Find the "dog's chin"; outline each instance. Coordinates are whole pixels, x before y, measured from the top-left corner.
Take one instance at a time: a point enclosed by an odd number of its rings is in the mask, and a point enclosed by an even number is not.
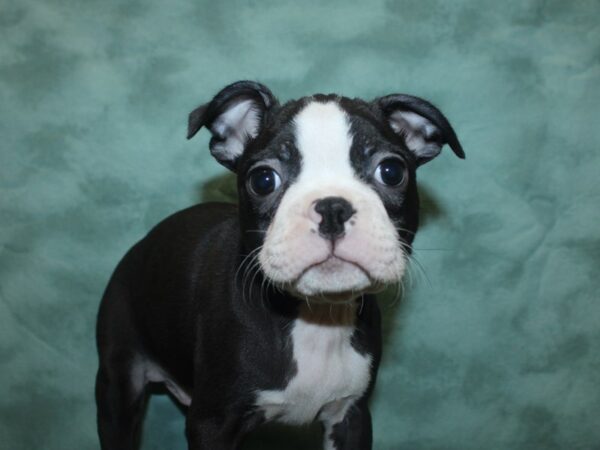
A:
[[[307,298],[314,302],[341,303],[350,302],[365,293],[380,289],[381,285],[373,280],[365,270],[353,263],[335,257],[331,257],[325,261],[310,267],[301,274],[291,285],[291,293],[302,298]]]

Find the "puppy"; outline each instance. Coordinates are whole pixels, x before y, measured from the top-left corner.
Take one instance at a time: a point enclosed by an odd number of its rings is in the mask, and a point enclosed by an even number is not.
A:
[[[189,139],[204,126],[211,131],[210,151],[217,161],[237,174],[239,204],[205,203],[176,213],[156,226],[124,256],[113,274],[101,303],[97,326],[99,365],[96,387],[98,429],[102,450],[136,449],[150,382],[163,384],[186,409],[186,436],[191,450],[238,450],[245,435],[262,423],[272,421],[300,425],[317,420],[323,424],[325,450],[370,450],[372,437],[368,399],[373,389],[381,354],[380,312],[372,293],[402,278],[418,223],[417,168],[438,155],[445,143],[462,159],[465,155],[452,127],[442,113],[424,99],[397,93],[370,102],[333,95],[314,95],[280,104],[266,86],[243,80],[225,87],[208,103],[197,108],[189,116]]]

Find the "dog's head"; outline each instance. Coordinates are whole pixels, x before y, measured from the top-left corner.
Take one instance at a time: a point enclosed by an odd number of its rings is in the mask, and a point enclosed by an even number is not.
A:
[[[332,95],[315,95],[280,104],[268,88],[258,83],[242,81],[226,87],[210,102],[199,107],[190,114],[188,134],[189,139],[204,125],[211,131],[210,152],[220,163],[237,173],[242,237],[246,251],[256,251],[262,272],[270,280],[296,296],[334,300],[351,298],[389,283],[398,282],[403,275],[411,244],[418,226],[418,197],[416,185],[416,168],[439,155],[443,145],[448,144],[457,156],[464,158],[463,150],[450,124],[441,112],[425,100],[404,94],[392,94],[369,102]]]

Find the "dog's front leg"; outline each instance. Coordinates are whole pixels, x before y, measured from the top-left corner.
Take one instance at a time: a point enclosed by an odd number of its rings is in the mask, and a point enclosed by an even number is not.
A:
[[[186,434],[189,450],[234,450],[238,449],[242,437],[231,425],[230,420],[219,418],[197,418],[192,416],[188,416],[186,424]]]
[[[253,415],[230,411],[225,413],[219,411],[218,415],[208,415],[206,409],[201,404],[196,407],[193,401],[186,418],[186,434],[189,450],[235,450],[239,449],[245,435],[255,428],[260,421],[260,418]]]
[[[324,438],[324,450],[371,450],[372,446],[372,429],[371,418],[366,399],[362,399],[350,407],[341,421],[336,423],[332,423],[328,420],[323,423],[325,431]]]

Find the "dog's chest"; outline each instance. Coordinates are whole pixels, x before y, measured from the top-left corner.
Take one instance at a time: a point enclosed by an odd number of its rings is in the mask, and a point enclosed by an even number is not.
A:
[[[303,424],[318,419],[335,423],[342,419],[348,407],[365,392],[369,383],[371,357],[357,352],[351,344],[351,338],[355,328],[351,325],[339,325],[309,321],[300,318],[295,321],[291,335],[293,346],[293,354],[298,370],[283,390],[260,391],[257,396],[256,406],[264,413],[267,420],[274,420],[291,424]]]

